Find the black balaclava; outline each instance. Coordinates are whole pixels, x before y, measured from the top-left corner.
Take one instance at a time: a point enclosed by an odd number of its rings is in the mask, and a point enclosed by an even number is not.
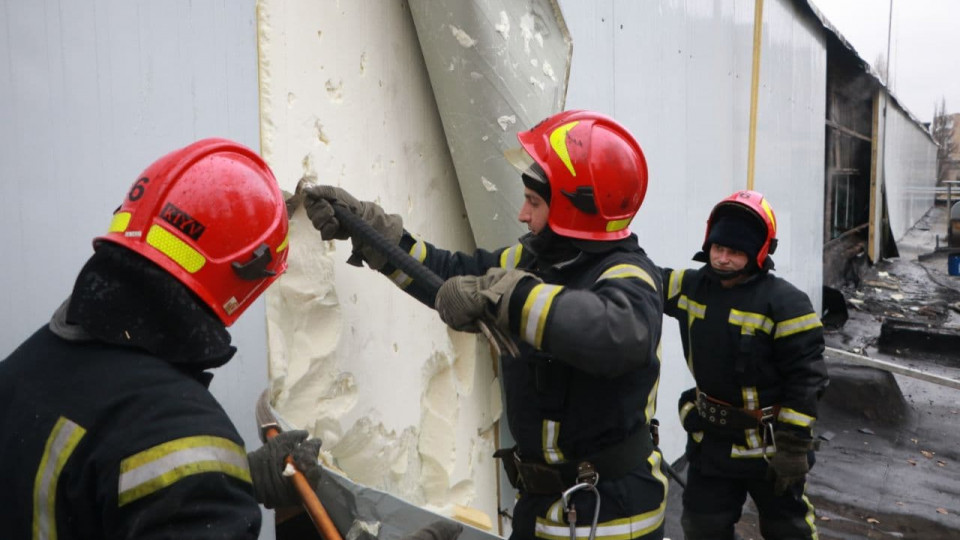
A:
[[[527,234],[521,240],[526,248],[534,254],[540,262],[549,266],[572,259],[578,255],[580,251],[574,244],[572,239],[558,234],[547,225],[537,234]],[[521,173],[521,179],[524,186],[537,194],[549,205],[551,201],[551,190],[546,174],[538,163],[533,163],[529,171]]]
[[[231,337],[224,324],[197,296],[178,280],[153,262],[126,248],[109,242],[101,242],[96,251],[82,268],[76,281],[66,314],[66,322],[78,325],[99,341],[143,350],[179,366],[200,371],[225,364],[237,350],[230,345]]]
[[[550,187],[548,183],[539,179],[532,175],[525,172],[520,175],[524,186],[538,194],[549,206],[551,199]],[[538,167],[535,163],[532,167]]]
[[[535,255],[538,261],[548,266],[571,260],[577,256],[581,250],[577,247],[572,239],[558,234],[547,225],[537,234],[529,233],[520,239],[525,248]]]
[[[713,275],[722,280],[732,279],[742,275],[755,273],[759,269],[756,262],[756,258],[766,239],[765,225],[758,219],[747,211],[733,207],[726,209],[721,209],[715,217],[706,242],[707,246],[705,253],[708,271]],[[741,270],[726,272],[716,270],[709,262],[709,249],[714,243],[730,248],[742,251],[747,255],[748,259],[747,265]]]

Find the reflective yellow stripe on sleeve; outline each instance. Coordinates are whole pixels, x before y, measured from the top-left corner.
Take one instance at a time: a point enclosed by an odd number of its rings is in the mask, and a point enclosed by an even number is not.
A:
[[[414,280],[401,270],[397,269],[387,277],[396,284],[399,288],[404,289],[412,283]],[[418,239],[410,249],[409,254],[420,263],[424,261],[427,253],[426,246],[422,240]]]
[[[678,295],[680,292],[684,274],[686,270],[674,270],[670,272],[667,300],[671,299]]]
[[[656,353],[657,366],[658,366],[657,372],[658,374],[651,389],[648,394],[646,406],[644,411],[645,417],[645,421],[648,425],[652,421],[656,414],[656,400],[658,393],[660,378],[659,372],[660,374],[659,366],[662,365],[662,341],[660,341],[657,346]]]
[[[182,479],[192,475],[213,472],[222,473],[249,483],[251,479],[246,454],[243,447],[227,439],[213,436],[195,436],[177,439],[155,446],[127,458],[121,462],[118,495],[118,506],[125,505],[170,486]]]
[[[84,428],[64,417],[59,417],[47,439],[42,457],[35,477],[33,495],[33,510],[32,539],[37,540],[53,540],[57,539],[56,518],[56,494],[59,477],[67,461],[86,432]]]
[[[688,337],[691,332],[693,323],[698,319],[705,319],[706,305],[695,302],[685,295],[680,295],[676,306],[687,313],[687,327]],[[692,348],[688,351],[687,364],[689,370],[692,375],[694,374],[693,359],[693,353]]]
[[[521,244],[517,244],[505,250],[501,253],[499,263],[501,268],[510,269],[516,269],[521,258],[523,247]]]
[[[730,457],[736,459],[755,459],[762,458],[766,455],[769,456],[775,454],[775,446],[770,445],[763,447],[752,448],[734,444],[731,448],[731,452]]]
[[[686,416],[695,408],[695,404],[691,402],[686,402],[681,408],[679,414],[681,426],[685,421]]]
[[[598,279],[598,281],[606,279],[638,278],[646,283],[655,291],[658,289],[650,274],[636,265],[624,264],[620,264],[612,267],[603,272]]]
[[[691,411],[694,411],[694,414],[700,414],[694,410],[697,406],[692,402],[686,402],[681,408],[679,414],[680,422],[682,427],[684,423],[686,418]],[[698,431],[696,432],[692,432],[690,433],[695,442],[700,443],[703,437],[703,431]]]
[[[774,334],[774,339],[778,339],[823,326],[816,312],[801,316],[777,323],[776,330]]]
[[[523,305],[520,326],[520,334],[523,339],[537,348],[541,347],[546,320],[554,298],[563,288],[562,286],[543,284],[538,284],[532,288]]]
[[[778,416],[778,421],[784,423],[806,428],[811,427],[815,421],[814,417],[802,413],[793,409],[782,407]]]

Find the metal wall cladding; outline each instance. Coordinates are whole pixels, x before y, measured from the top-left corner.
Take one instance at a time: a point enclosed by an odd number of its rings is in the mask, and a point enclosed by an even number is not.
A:
[[[886,115],[887,121],[886,140],[878,143],[885,146],[883,165],[885,170],[883,175],[890,226],[894,239],[899,240],[934,205],[934,193],[932,188],[936,186],[936,147],[930,135],[919,126],[913,118],[891,100]]]
[[[751,80],[753,56],[754,0],[700,2],[608,0],[588,2],[565,0],[560,3],[574,43],[566,108],[596,109],[624,122],[644,149],[650,170],[650,183],[644,203],[631,227],[653,260],[659,265],[680,268],[697,265],[689,259],[703,243],[706,218],[713,205],[728,194],[747,187]],[[824,128],[826,80],[826,43],[822,27],[787,0],[764,1],[759,76],[754,189],[765,192],[778,217],[780,247],[775,257],[778,273],[808,293],[815,306],[820,306],[824,177]],[[660,390],[664,428],[663,446],[669,460],[682,454],[682,434],[671,406],[680,390],[693,384],[685,369],[675,323],[667,319],[663,330],[664,362]]]
[[[257,150],[259,133],[255,0],[231,2],[139,2],[42,0],[34,2],[2,1],[0,32],[0,180],[0,243],[17,256],[3,271],[2,289],[5,301],[0,306],[0,360],[46,321],[69,293],[85,260],[92,254],[91,240],[106,231],[113,213],[140,172],[156,158],[203,137],[227,137]],[[247,442],[256,444],[257,434],[251,415],[256,397],[266,384],[263,302],[257,301],[231,329],[239,354],[218,371],[211,388]],[[272,513],[266,511],[262,538],[274,538]]]
[[[474,237],[478,246],[491,249],[513,244],[526,230],[516,219],[523,201],[523,189],[517,170],[504,159],[503,151],[518,147],[517,132],[531,128],[541,120],[563,109],[570,62],[571,40],[555,0],[542,0],[526,2],[411,0],[410,7],[425,63]]]

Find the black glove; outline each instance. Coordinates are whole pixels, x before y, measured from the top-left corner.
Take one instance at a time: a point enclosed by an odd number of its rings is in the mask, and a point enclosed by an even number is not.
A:
[[[497,306],[503,296],[509,297],[518,282],[527,277],[535,278],[532,274],[518,270],[508,270],[501,268],[491,268],[482,276],[463,275],[450,278],[439,288],[435,301],[435,307],[443,321],[457,331],[479,332],[476,321],[488,313],[495,317]],[[502,326],[497,316],[498,325],[507,331],[505,309],[500,309],[505,316]]]
[[[456,522],[444,520],[438,520],[402,538],[402,540],[453,540],[457,539],[463,530],[463,526]]]
[[[308,439],[309,433],[304,430],[295,430],[281,433],[266,442],[262,447],[247,455],[256,499],[267,508],[294,506],[301,502],[293,483],[282,474],[286,466],[286,457],[292,455],[296,467],[306,478],[311,486],[315,488],[319,484],[321,473],[318,456],[322,442],[319,438]]]
[[[340,204],[359,217],[393,245],[398,244],[403,233],[403,226],[401,216],[394,214],[386,214],[380,206],[372,202],[358,200],[346,191],[337,187],[322,185],[311,185],[303,188],[303,204],[309,218],[324,240],[343,240],[351,238],[350,231],[343,227],[335,216],[333,204]],[[378,270],[384,267],[387,261],[385,256],[371,246],[364,245],[362,241],[352,238],[354,252],[359,253],[371,268]]]
[[[803,482],[809,470],[808,452],[814,449],[813,441],[786,430],[777,430],[773,433],[776,447],[776,452],[769,462],[767,477],[774,482],[774,493],[779,496],[792,484]]]
[[[700,415],[696,406],[697,388],[692,388],[683,392],[680,397],[678,405],[678,409],[681,416],[682,426],[687,433],[703,432],[708,424]],[[688,407],[685,417],[683,411],[688,404],[692,405],[692,409]]]

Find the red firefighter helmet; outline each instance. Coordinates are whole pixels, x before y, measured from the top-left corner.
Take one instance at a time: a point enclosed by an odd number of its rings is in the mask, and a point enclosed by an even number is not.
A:
[[[648,182],[648,170],[643,152],[631,134],[621,125],[612,119],[596,112],[571,110],[548,117],[533,128],[517,135],[523,151],[507,151],[507,158],[524,173],[549,185],[549,207],[548,223],[553,231],[567,237],[590,240],[617,240],[630,235],[628,226],[643,202]]]
[[[756,219],[756,225],[763,232],[756,258],[757,267],[761,269],[770,269],[774,266],[769,256],[775,252],[777,246],[776,231],[776,218],[773,210],[763,194],[749,190],[743,190],[730,195],[715,205],[708,218],[704,242],[702,248],[703,252],[708,253],[710,248],[709,236],[718,218],[730,212],[739,212],[744,213]]]
[[[268,286],[286,270],[288,223],[283,197],[273,174],[264,161],[252,150],[229,140],[212,138],[198,141],[164,156],[149,166],[133,184],[122,204],[115,213],[108,232],[94,240],[94,247],[105,241],[122,245],[154,262],[179,280],[213,310],[226,326],[230,326]]]

